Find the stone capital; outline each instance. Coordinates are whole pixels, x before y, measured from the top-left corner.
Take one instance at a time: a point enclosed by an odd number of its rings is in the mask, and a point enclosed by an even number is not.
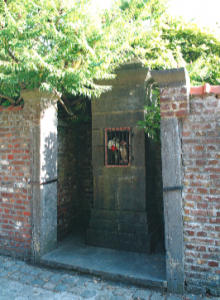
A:
[[[50,108],[56,109],[55,110],[55,114],[57,110],[57,105],[58,97],[54,94],[55,93],[42,91],[36,88],[37,89],[29,90],[21,90],[20,95],[23,98],[24,102],[24,107],[23,111],[25,119],[26,122],[34,124],[38,124],[40,120],[44,117],[46,111]]]
[[[159,70],[149,72],[147,77],[146,82],[151,82],[152,78],[159,86],[160,94],[160,101],[161,117],[164,118],[175,118],[173,117],[179,118],[186,117],[189,112],[189,101],[190,85],[190,81],[189,76],[185,68],[179,68],[181,69]]]
[[[176,69],[162,70],[157,70],[149,72],[148,78],[149,77],[153,77],[154,81],[158,82],[159,88],[167,88],[184,87],[182,86],[187,87],[187,90],[189,90],[190,86],[190,79],[186,69],[184,68],[174,68]]]

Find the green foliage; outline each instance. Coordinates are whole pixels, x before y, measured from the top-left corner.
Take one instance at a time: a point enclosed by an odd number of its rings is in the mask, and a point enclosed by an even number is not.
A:
[[[199,85],[205,83],[220,84],[220,39],[207,30],[203,30],[194,24],[166,16],[166,0],[115,0],[110,10],[93,11],[89,0],[0,0],[0,93],[13,99],[19,99],[20,89],[31,89],[35,88],[62,93],[62,99],[67,108],[75,113],[70,122],[88,117],[85,102],[93,97],[99,97],[101,93],[109,90],[110,86],[100,86],[95,83],[95,79],[107,79],[114,78],[114,69],[137,56],[149,69],[164,69],[180,67],[186,67],[189,73],[192,85]],[[67,113],[61,112],[64,118]]]
[[[167,20],[167,24],[165,23],[161,26],[162,30],[162,39],[167,42],[167,48],[172,52],[177,63],[179,67],[185,66],[188,71],[191,81],[191,85],[200,85],[205,83],[209,83],[215,85],[220,84],[220,40],[216,33],[216,37],[215,35],[207,29],[203,29],[199,28],[196,24],[184,22],[183,20],[169,18]]]
[[[153,85],[147,87],[147,102],[153,103],[151,105],[145,106],[144,105],[145,119],[137,122],[137,125],[141,128],[145,128],[145,132],[147,133],[149,137],[153,139],[157,142],[160,142],[160,118],[161,120],[160,112],[159,93],[159,89],[158,87],[154,87],[154,83]]]
[[[145,128],[145,132],[149,135],[148,136],[158,142],[160,141],[160,106],[157,104],[159,103],[154,103],[150,106],[146,106],[144,107],[145,111],[145,120],[141,120],[136,124],[138,124],[140,128]]]
[[[0,75],[0,93],[13,98],[18,97],[21,89],[28,89],[39,88],[49,91],[56,91],[74,96],[78,95],[86,97],[98,97],[102,92],[107,91],[111,87],[99,86],[94,83],[94,79],[106,79],[114,77],[113,70],[121,64],[134,56],[134,49],[130,46],[134,35],[138,36],[143,31],[141,22],[142,18],[157,18],[158,8],[152,9],[157,0],[146,1],[136,0],[129,1],[125,10],[120,8],[120,1],[115,3],[112,10],[96,13],[92,10],[90,1],[80,0],[12,0],[0,1]]]
[[[11,102],[8,100],[7,100],[3,102],[2,105],[2,106],[7,107],[11,105]]]

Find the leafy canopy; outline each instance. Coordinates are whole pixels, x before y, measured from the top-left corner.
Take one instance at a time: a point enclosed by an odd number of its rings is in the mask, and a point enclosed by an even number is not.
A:
[[[0,0],[0,101],[7,99],[6,104],[19,99],[20,89],[27,89],[40,88],[47,91],[52,91],[58,95],[62,95],[59,100],[68,112],[85,108],[86,99],[98,96],[110,88],[106,86],[98,86],[93,79],[106,79],[114,77],[114,70],[121,64],[135,57],[140,58],[146,66],[152,69],[164,69],[176,67],[187,67],[193,86],[208,82],[215,85],[220,83],[220,39],[207,30],[203,30],[194,24],[185,22],[180,19],[172,18],[166,14],[166,0],[116,0],[110,10],[98,11],[93,10],[89,0]]]
[[[151,19],[157,18],[160,1],[156,0],[151,1],[133,0],[127,6],[127,2],[123,2],[121,7],[119,2],[115,3],[111,11],[100,12],[95,13],[91,8],[91,3],[87,0],[0,0],[0,93],[11,98],[18,98],[21,89],[32,89],[37,87],[49,91],[60,92],[67,95],[88,97],[99,96],[101,92],[106,91],[110,87],[98,86],[94,83],[93,78],[102,79],[112,78],[114,69],[134,55],[134,50],[131,45],[134,36],[138,36],[143,31],[142,20],[146,18]],[[156,3],[158,8],[151,9]]]

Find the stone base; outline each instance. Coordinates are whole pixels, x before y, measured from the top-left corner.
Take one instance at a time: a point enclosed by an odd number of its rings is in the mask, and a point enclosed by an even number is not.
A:
[[[151,254],[157,242],[159,235],[159,227],[156,227],[153,215],[147,212],[136,212],[120,211],[102,210],[92,209],[92,213],[89,230],[87,230],[87,244],[92,246],[108,248],[125,251],[134,252],[144,253]]]

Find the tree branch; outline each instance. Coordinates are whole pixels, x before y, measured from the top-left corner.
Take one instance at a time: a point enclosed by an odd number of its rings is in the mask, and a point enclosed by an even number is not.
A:
[[[61,104],[64,108],[67,113],[72,116],[74,115],[74,113],[68,110],[68,109],[63,101],[56,90],[54,88],[53,90],[58,98]]]
[[[13,54],[9,48],[8,51],[8,52],[11,58],[17,63],[19,63],[19,61]]]
[[[17,99],[16,104],[18,104],[22,101],[22,97],[20,96],[18,100]]]
[[[86,98],[85,97],[83,98],[79,98],[78,100],[74,101],[69,105],[71,106],[75,106],[79,103],[83,102]]]
[[[14,105],[15,105],[15,101],[9,97],[4,95],[0,94],[0,97],[3,98],[7,99],[8,100]]]

